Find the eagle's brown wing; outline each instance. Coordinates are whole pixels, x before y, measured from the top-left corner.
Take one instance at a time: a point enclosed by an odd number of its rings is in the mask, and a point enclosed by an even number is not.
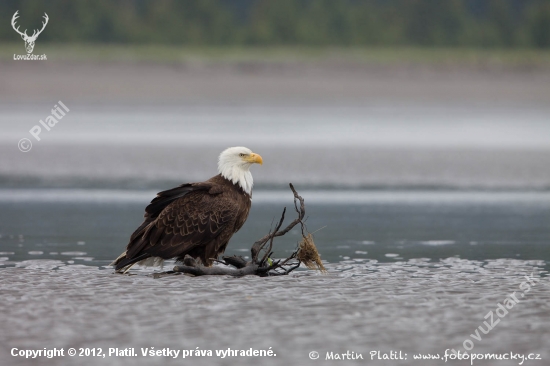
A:
[[[183,197],[188,193],[195,190],[208,190],[213,187],[205,182],[201,184],[193,184],[187,183],[175,188],[157,193],[157,195],[145,209],[144,221],[134,232],[131,236],[129,246],[134,240],[134,239],[142,235],[146,227],[157,218],[160,213],[171,203],[177,199]]]
[[[204,254],[200,258],[209,265],[211,256],[216,257],[219,250],[229,239],[234,233],[236,218],[240,209],[234,200],[229,199],[222,193],[218,195],[213,195],[205,191],[194,191],[168,205],[143,235],[148,242],[143,250],[150,254],[164,258],[181,257],[199,247]]]
[[[161,192],[157,196],[146,209],[145,219],[143,223],[132,235],[124,258],[117,259],[116,266],[117,270],[148,257],[160,257],[166,259],[176,257],[181,259],[187,254],[200,258],[207,265],[211,264],[211,258],[217,257],[219,252],[224,249],[227,243],[236,230],[236,222],[240,210],[239,201],[234,199],[232,190],[228,190],[223,187],[207,183],[183,185],[172,190]]]

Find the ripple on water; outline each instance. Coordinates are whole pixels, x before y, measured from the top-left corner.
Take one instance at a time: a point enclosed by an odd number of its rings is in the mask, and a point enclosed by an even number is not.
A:
[[[261,360],[260,364],[293,364],[306,358],[308,350],[327,351],[354,350],[368,357],[368,351],[374,349],[395,349],[407,352],[442,352],[449,348],[457,349],[485,320],[485,314],[514,291],[520,292],[519,285],[530,275],[539,281],[482,342],[475,342],[475,350],[481,352],[537,352],[548,358],[547,330],[550,326],[550,296],[548,277],[544,277],[546,262],[511,259],[476,261],[452,257],[440,260],[421,258],[385,263],[369,259],[349,259],[336,263],[326,263],[327,274],[306,270],[295,271],[288,276],[265,278],[254,277],[234,278],[221,276],[193,277],[179,275],[153,278],[151,269],[137,268],[128,275],[117,275],[109,268],[64,263],[58,260],[37,259],[17,262],[14,266],[0,269],[3,307],[0,343],[13,347],[36,347],[134,347],[147,346],[180,348],[190,346],[204,349],[239,348],[273,348],[278,354],[276,363]],[[257,365],[259,360],[252,358],[239,358],[239,365]],[[211,359],[196,358],[193,364],[202,365],[217,364]],[[0,364],[10,364],[9,355],[0,354]],[[136,365],[146,364],[147,359],[135,358]],[[83,365],[94,365],[94,360],[82,359]],[[115,365],[124,364],[113,358]],[[544,365],[533,361],[530,365]]]
[[[88,262],[92,261],[95,259],[92,257],[85,257],[81,256],[83,257],[73,257],[72,259],[76,260],[80,260]]]
[[[421,241],[420,243],[424,245],[434,246],[438,246],[455,244],[456,242],[452,240],[429,240],[427,241]]]
[[[60,253],[61,255],[70,256],[83,256],[87,255],[87,252],[75,251],[65,251]]]
[[[52,270],[65,265],[62,261],[45,259],[40,260],[27,260],[15,263],[15,267],[20,268],[25,268],[31,270]]]

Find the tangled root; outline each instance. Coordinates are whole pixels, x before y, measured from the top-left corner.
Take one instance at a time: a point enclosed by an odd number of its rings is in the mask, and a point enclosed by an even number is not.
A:
[[[308,269],[318,270],[326,274],[326,270],[322,263],[321,258],[314,243],[312,234],[309,234],[303,238],[299,244],[299,248],[297,252],[296,259],[305,264]]]

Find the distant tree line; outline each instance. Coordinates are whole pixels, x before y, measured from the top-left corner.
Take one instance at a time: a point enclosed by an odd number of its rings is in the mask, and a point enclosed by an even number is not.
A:
[[[21,30],[39,28],[43,12],[48,13],[50,20],[46,31],[40,35],[40,42],[168,44],[206,46],[223,45],[295,45],[376,46],[498,47],[550,48],[550,0],[47,0],[2,0],[0,4],[0,41],[15,42],[19,38],[10,25],[12,14],[19,9]]]

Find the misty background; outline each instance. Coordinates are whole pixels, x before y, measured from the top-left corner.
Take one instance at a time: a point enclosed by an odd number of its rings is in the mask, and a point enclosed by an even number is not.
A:
[[[292,182],[308,202],[311,231],[327,226],[317,234],[317,244],[326,261],[358,256],[391,261],[401,258],[462,256],[478,259],[509,257],[536,258],[547,256],[550,174],[550,63],[548,2],[542,1],[136,1],[4,1],[0,6],[0,201],[4,214],[0,223],[0,241],[11,259],[58,258],[61,252],[76,253],[94,264],[104,264],[119,254],[155,193],[186,182],[204,181],[217,173],[217,156],[226,147],[243,145],[262,155],[265,165],[251,167],[255,182],[253,211],[246,227],[237,234],[228,254],[246,252],[249,244],[268,230],[268,225],[284,205],[292,205],[288,182]],[[13,60],[14,55],[26,54],[22,39],[11,27],[11,18],[18,9],[20,30],[40,28],[44,12],[50,20],[36,41],[34,54],[48,56],[46,61]],[[59,100],[71,110],[48,132],[43,126],[39,142],[28,131],[48,117]],[[24,137],[33,142],[31,151],[20,152],[17,143]],[[281,250],[292,250],[295,237],[281,238]]]
[[[265,166],[253,170],[257,189],[284,188],[289,181],[310,188],[403,189],[482,189],[547,190],[550,186],[550,4],[546,1],[253,1],[132,1],[3,1],[0,5],[0,188],[87,188],[158,189],[188,181],[204,180],[216,173],[216,157],[226,146],[245,145],[264,156]],[[47,54],[47,61],[14,61],[13,54],[25,54],[23,42],[10,26],[10,19],[18,9],[20,30],[39,28],[45,11],[50,21],[37,39],[34,54]],[[71,110],[49,133],[43,129],[40,141],[35,141],[28,131],[49,115],[59,99]],[[21,138],[30,138],[34,145],[30,152],[21,154],[16,145]]]

